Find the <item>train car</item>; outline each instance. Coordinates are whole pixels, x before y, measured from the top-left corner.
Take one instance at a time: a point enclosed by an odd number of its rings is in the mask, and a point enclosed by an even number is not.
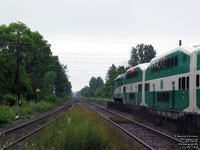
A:
[[[144,86],[143,84],[145,75],[145,71],[148,65],[148,63],[144,63],[146,64],[140,64],[127,70],[123,77],[123,103],[127,104],[138,105],[145,105],[144,96]]]
[[[115,82],[114,97],[114,101],[119,103],[123,103],[123,89],[122,91],[123,85],[123,78],[124,74],[119,75],[117,78],[116,78],[114,82]]]
[[[145,101],[148,106],[157,108],[190,112],[194,110],[193,98],[193,86],[192,67],[194,67],[194,63],[192,59],[192,49],[186,49],[182,47],[179,47],[161,56],[152,59],[146,71],[145,78]]]
[[[199,113],[200,115],[200,47],[199,45],[193,53],[194,63],[197,66],[193,67],[194,73],[194,97],[193,99],[195,107],[194,106],[194,111]]]

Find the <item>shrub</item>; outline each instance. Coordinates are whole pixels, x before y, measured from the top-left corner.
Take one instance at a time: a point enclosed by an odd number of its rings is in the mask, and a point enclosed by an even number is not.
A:
[[[46,100],[52,102],[54,102],[55,104],[56,100],[56,96],[54,95],[50,95],[46,97]]]
[[[16,113],[15,110],[10,108],[11,107],[5,106],[0,106],[0,126],[3,126],[4,124],[12,122],[15,118]]]
[[[7,93],[4,97],[4,103],[9,104],[7,105],[12,106],[16,104],[17,99],[16,95],[8,94]]]

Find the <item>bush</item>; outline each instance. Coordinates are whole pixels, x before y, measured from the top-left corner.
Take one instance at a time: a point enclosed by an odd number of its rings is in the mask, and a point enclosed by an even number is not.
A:
[[[56,97],[55,95],[50,95],[46,97],[46,100],[51,102],[55,103],[57,98]]]
[[[55,104],[50,102],[41,101],[40,103],[31,102],[26,104],[27,105],[22,106],[22,111],[24,116],[27,115],[28,115],[35,112],[44,112],[48,110],[53,108],[54,106],[55,108]]]
[[[17,99],[16,95],[8,94],[7,93],[4,97],[4,103],[9,104],[7,105],[12,106],[16,104]]]
[[[10,108],[11,107],[5,106],[0,106],[0,126],[3,126],[5,124],[10,123],[15,119],[16,111],[15,110]]]

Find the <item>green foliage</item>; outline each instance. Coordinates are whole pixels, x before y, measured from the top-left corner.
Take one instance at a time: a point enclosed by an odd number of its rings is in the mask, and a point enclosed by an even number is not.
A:
[[[97,97],[93,97],[91,98],[83,98],[85,99],[93,101],[97,101],[110,102],[114,102],[114,99],[112,98],[107,98]]]
[[[44,79],[44,86],[43,84],[44,88],[44,93],[43,91],[44,95],[53,94],[54,86],[57,75],[56,73],[52,71],[49,71],[45,73],[44,76],[43,81]]]
[[[51,102],[54,103],[55,103],[57,98],[56,95],[51,94],[51,95],[46,96],[46,100]]]
[[[8,106],[0,106],[0,125],[1,127],[8,123],[11,123],[15,118],[17,112],[16,109],[12,109]]]
[[[81,90],[78,94],[80,96],[89,97],[93,97],[95,96],[95,92],[96,90],[104,85],[104,83],[101,77],[96,77],[98,78],[92,77],[89,82],[89,86],[91,87],[86,86],[83,88]]]
[[[151,59],[155,57],[156,53],[156,52],[153,47],[154,46],[150,45],[139,44],[135,47],[132,47],[131,52],[131,56],[129,61],[128,62],[130,66],[135,66],[142,63],[146,63],[151,61]]]
[[[57,123],[45,128],[44,132],[41,135],[37,145],[38,145],[39,149],[44,150],[48,149],[49,150],[58,149],[62,150],[65,149],[80,150],[78,149],[85,150],[103,150],[108,149],[108,137],[104,138],[104,127],[102,126],[97,125],[92,118],[88,114],[86,115],[85,109],[81,111],[80,110],[76,110],[72,111],[72,118],[70,125],[68,125],[67,120],[68,120],[67,115],[61,120]],[[30,149],[30,145],[26,148]]]
[[[52,56],[51,45],[45,40],[44,40],[42,35],[38,31],[34,32],[29,29],[26,25],[20,22],[16,23],[12,23],[7,26],[5,25],[0,25],[0,64],[1,62],[0,69],[0,99],[3,99],[4,95],[11,93],[16,95],[17,91],[16,89],[17,73],[17,59],[16,61],[17,55],[16,51],[17,47],[17,44],[8,44],[9,42],[13,43],[17,43],[17,36],[16,31],[20,31],[20,42],[29,44],[28,45],[24,45],[20,47],[20,87],[21,95],[24,99],[28,100],[32,100],[37,99],[37,94],[34,90],[38,88],[41,89],[40,97],[44,99],[47,95],[55,93],[57,96],[62,97],[69,95],[71,95],[71,84],[68,79],[68,77],[65,72],[66,72],[67,66],[61,65],[57,56]]]
[[[7,93],[4,97],[4,103],[5,103],[10,106],[12,106],[16,104],[17,99],[16,95],[8,94]]]
[[[71,122],[72,123],[68,124],[68,116],[67,114],[56,122],[45,128],[40,135],[38,139],[38,137],[29,142],[25,147],[25,149],[30,150],[34,150],[38,149],[43,150],[56,150],[54,149],[63,150],[120,150],[122,149],[125,150],[131,149],[138,150],[138,147],[127,142],[126,138],[123,137],[121,133],[117,131],[115,127],[114,127],[99,115],[98,114],[83,107],[76,107],[76,109],[73,109],[71,115]]]
[[[22,115],[25,116],[31,114],[35,112],[44,112],[55,107],[56,106],[55,103],[48,102],[44,101],[39,102],[41,103],[30,102],[29,104],[22,106]]]
[[[106,77],[106,81],[105,85],[102,90],[102,93],[103,97],[111,98],[113,97],[114,87],[114,81],[117,77],[118,76],[121,74],[125,73],[128,68],[126,68],[123,66],[116,67],[113,63],[112,65],[108,70]]]

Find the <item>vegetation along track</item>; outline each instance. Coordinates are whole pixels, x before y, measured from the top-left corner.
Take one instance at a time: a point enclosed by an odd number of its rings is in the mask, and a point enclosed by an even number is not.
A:
[[[181,144],[182,146],[183,142],[175,138],[156,130],[139,123],[121,115],[115,113],[107,109],[101,107],[95,104],[89,103],[88,102],[86,103],[84,102],[87,106],[95,111],[100,114],[109,121],[130,136],[146,149],[157,150],[181,149]]]
[[[9,148],[22,141],[32,135],[36,133],[45,127],[58,119],[63,115],[66,110],[70,108],[71,104],[74,101],[67,101],[65,105],[62,107],[50,113],[39,118],[28,122],[24,124],[19,126],[0,133],[0,141],[1,145],[0,150],[4,150]]]

